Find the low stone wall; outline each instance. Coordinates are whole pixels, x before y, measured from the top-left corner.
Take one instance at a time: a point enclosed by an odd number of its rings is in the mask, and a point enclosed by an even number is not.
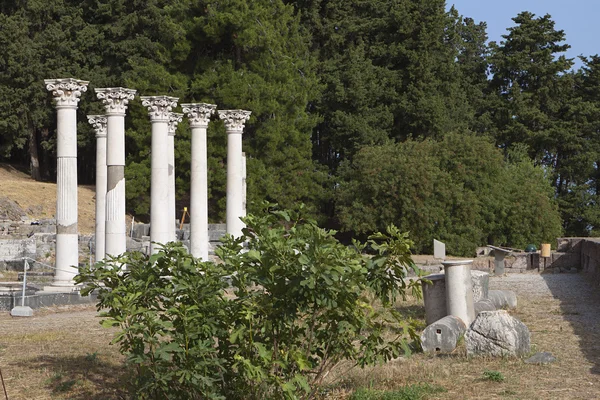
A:
[[[580,245],[581,251],[581,266],[584,271],[591,275],[596,283],[600,283],[600,239],[594,238],[588,238],[581,241]]]

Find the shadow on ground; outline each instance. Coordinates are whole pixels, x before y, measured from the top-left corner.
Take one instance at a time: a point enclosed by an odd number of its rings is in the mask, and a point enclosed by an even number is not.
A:
[[[104,361],[95,353],[84,356],[72,357],[63,357],[41,356],[23,363],[21,366],[36,370],[47,370],[51,376],[43,383],[45,387],[51,391],[53,397],[64,397],[76,400],[87,400],[124,399],[128,398],[126,389],[127,385],[126,377],[127,373],[125,367],[117,366],[113,363]]]
[[[570,324],[579,339],[579,346],[588,361],[594,365],[589,372],[600,375],[600,291],[590,275],[583,273],[556,273],[552,270],[547,270],[541,275],[555,299],[560,300],[560,312],[563,320]],[[560,347],[560,342],[555,344]]]

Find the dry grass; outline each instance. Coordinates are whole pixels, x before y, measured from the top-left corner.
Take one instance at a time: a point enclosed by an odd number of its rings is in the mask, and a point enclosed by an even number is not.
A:
[[[348,371],[348,365],[341,365],[330,375],[330,381],[335,382],[329,399],[346,399],[355,388],[364,387],[392,390],[402,386],[423,383],[442,386],[447,392],[427,397],[432,399],[600,399],[600,332],[598,324],[600,317],[600,297],[593,289],[583,292],[574,287],[570,297],[558,295],[556,291],[548,290],[544,293],[530,292],[506,285],[503,289],[511,288],[518,292],[519,308],[513,314],[527,325],[531,331],[532,353],[549,350],[559,361],[546,365],[525,364],[521,358],[469,358],[462,344],[452,355],[434,355],[416,354],[409,358],[401,358],[382,366],[361,370],[357,368]],[[492,382],[483,378],[484,371],[499,371],[506,379],[502,382]],[[578,321],[577,317],[584,317],[585,312],[597,317]],[[562,275],[570,280],[574,275]],[[586,277],[575,275],[582,280]]]
[[[6,197],[15,202],[33,219],[48,218],[54,218],[56,210],[56,184],[48,182],[38,182],[33,180],[26,174],[7,164],[0,164],[0,195]],[[89,234],[94,232],[95,216],[95,187],[80,185],[78,189],[78,226],[80,234]]]
[[[12,318],[6,313],[0,314],[0,363],[9,399],[15,400],[78,399],[122,399],[125,372],[122,362],[122,357],[118,352],[116,346],[109,346],[113,331],[101,327],[94,308],[89,306],[72,306],[60,308],[36,310],[33,318]]]
[[[431,395],[427,399],[593,399],[600,398],[600,325],[600,294],[579,275],[560,275],[547,282],[551,290],[534,291],[525,286],[520,287],[505,278],[491,282],[493,288],[511,288],[519,294],[519,309],[513,314],[523,321],[531,331],[532,351],[550,351],[559,361],[548,365],[526,365],[522,359],[506,358],[467,358],[463,345],[449,356],[416,354],[409,358],[400,358],[385,365],[363,370],[340,364],[329,376],[330,385],[327,399],[347,399],[354,390],[360,387],[394,390],[406,385],[425,383],[442,386],[447,392]],[[108,345],[113,331],[101,328],[93,308],[88,306],[39,310],[32,319],[13,319],[6,313],[0,315],[0,363],[10,399],[118,399],[123,393],[125,371],[116,347]],[[423,318],[423,307],[417,302],[411,301],[401,307],[415,318]],[[502,383],[484,379],[484,371],[497,371],[505,377]],[[546,284],[543,277],[536,276],[534,284]],[[562,292],[552,288],[559,283],[567,290]]]

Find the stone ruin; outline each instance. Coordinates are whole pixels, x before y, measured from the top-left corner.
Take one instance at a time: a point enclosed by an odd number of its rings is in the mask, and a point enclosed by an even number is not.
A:
[[[449,353],[455,350],[460,339],[464,337],[468,355],[485,354],[495,356],[522,356],[530,352],[530,336],[528,328],[517,319],[509,315],[506,309],[514,309],[518,306],[515,293],[511,291],[489,290],[489,273],[471,269],[473,260],[443,261],[444,272],[424,277],[431,283],[422,283],[427,326],[421,335],[423,352],[436,353]]]

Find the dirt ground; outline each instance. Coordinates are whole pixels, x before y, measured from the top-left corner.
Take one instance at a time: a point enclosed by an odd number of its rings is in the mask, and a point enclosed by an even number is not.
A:
[[[600,293],[584,274],[548,274],[526,273],[491,279],[490,288],[515,290],[518,294],[519,306],[514,315],[525,323],[531,331],[532,352],[549,351],[558,359],[555,363],[546,365],[525,364],[522,359],[504,358],[468,358],[462,346],[454,354],[442,356],[416,354],[408,358],[401,358],[382,366],[362,370],[342,365],[331,373],[329,399],[345,399],[357,387],[392,389],[405,385],[427,383],[443,387],[446,392],[428,397],[432,399],[600,399]],[[123,399],[126,370],[115,346],[108,345],[114,332],[101,327],[95,310],[90,307],[73,307],[36,310],[33,318],[13,318],[7,313],[0,314],[0,367],[10,400],[75,399]],[[422,319],[424,311],[420,304],[403,305],[405,312]],[[498,372],[504,379],[501,383],[483,379],[486,371]]]
[[[0,163],[0,197],[5,197],[15,202],[31,219],[54,218],[56,211],[56,184],[48,182],[38,182],[33,180],[26,174],[7,164]],[[95,186],[78,186],[78,225],[79,233],[84,234],[94,233],[95,225]]]

